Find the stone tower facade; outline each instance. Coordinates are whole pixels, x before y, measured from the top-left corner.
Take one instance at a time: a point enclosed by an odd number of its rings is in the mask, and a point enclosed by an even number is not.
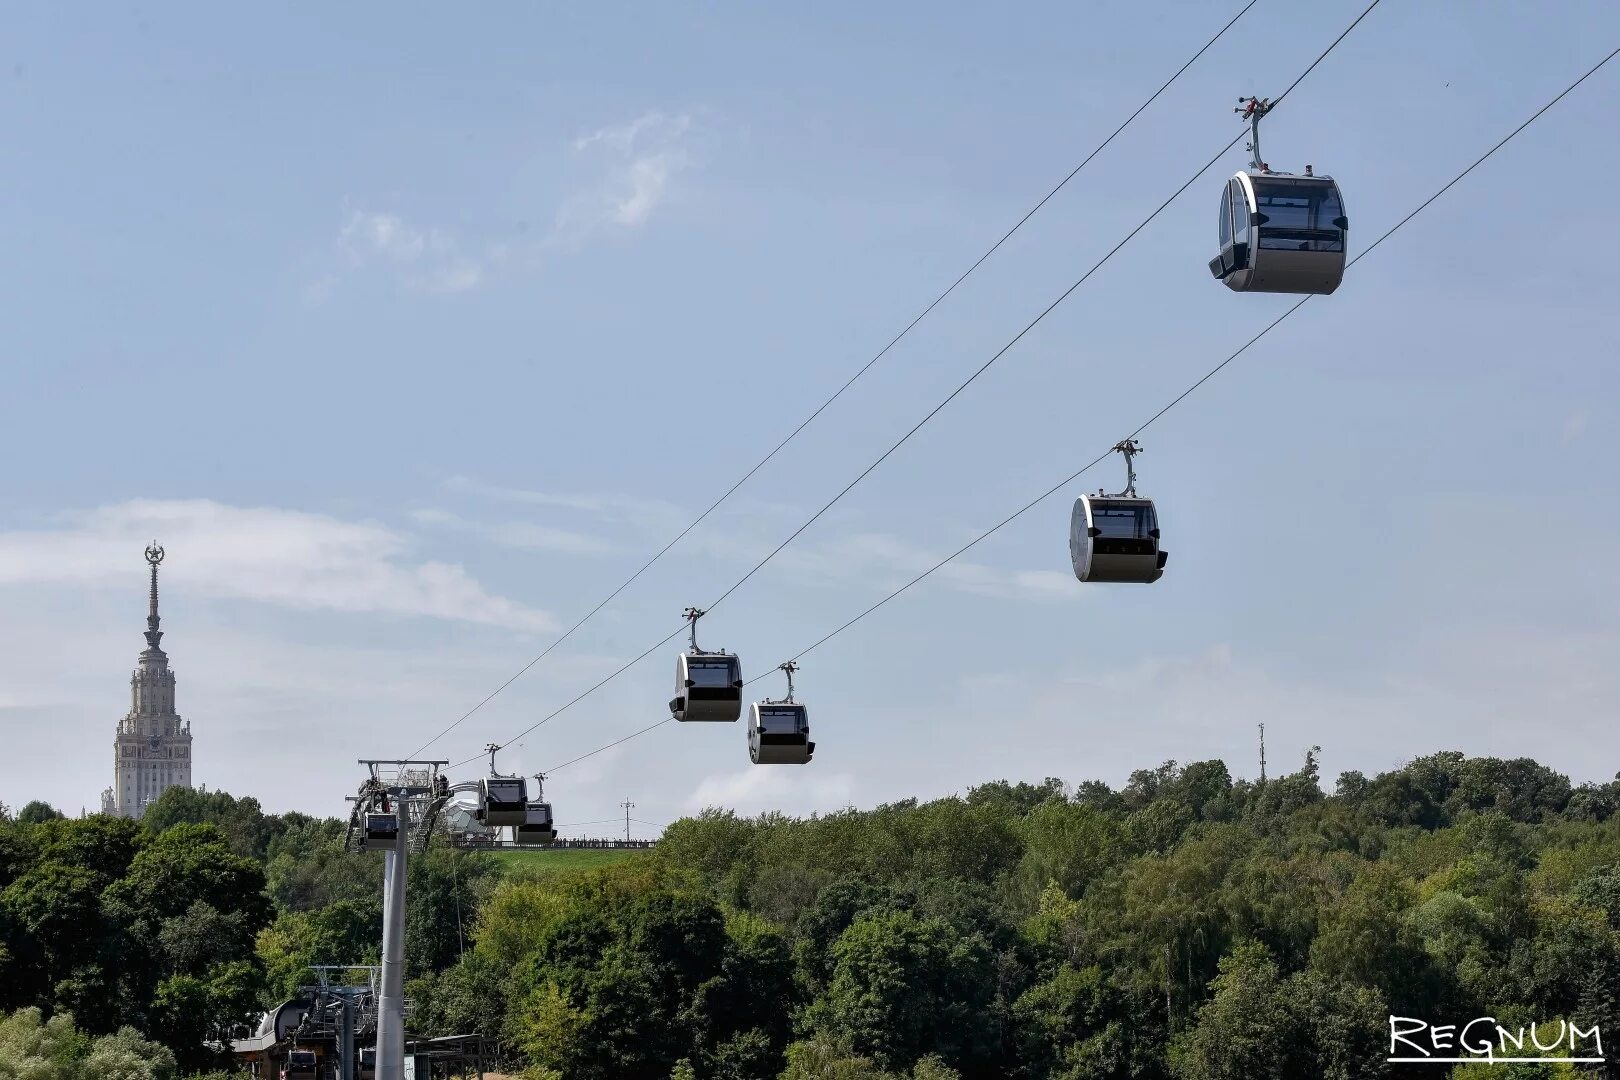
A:
[[[168,787],[192,787],[192,739],[189,722],[182,720],[175,708],[175,676],[162,649],[158,601],[158,568],[166,552],[154,542],[144,553],[151,572],[145,649],[140,654],[131,679],[131,709],[120,722],[115,739],[114,785],[102,794],[102,812],[139,819],[151,803]]]

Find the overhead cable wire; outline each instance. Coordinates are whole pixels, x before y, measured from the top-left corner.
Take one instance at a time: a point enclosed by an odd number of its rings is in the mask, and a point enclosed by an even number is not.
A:
[[[668,717],[589,752],[568,760],[547,770],[548,776],[572,765],[596,755],[673,721],[673,717]]]
[[[471,717],[568,639],[685,538],[858,381],[974,273],[1129,126],[1244,16],[1260,0],[1250,0],[1100,143],[934,299],[797,426],[674,537],[645,562],[637,570],[555,640],[487,696],[409,755],[417,756]]]
[[[792,657],[795,662],[843,633],[1058,492],[1069,486],[1114,453],[1111,447],[953,552]],[[1347,269],[1358,263],[1562,100],[1620,54],[1618,46],[1392,226],[1347,263]],[[1132,432],[1129,438],[1136,437],[1208,382],[1312,299],[1313,295],[1306,295],[1290,307],[1158,410]],[[650,726],[582,756],[587,757],[619,745],[649,731]],[[769,677],[768,673],[755,677],[750,683]]]
[[[1044,308],[1004,345],[930,410],[911,428],[877,458],[863,469],[834,496],[704,610],[709,611],[731,595],[839,502],[1008,352],[1087,281],[1233,148],[1246,134],[1242,130],[1076,280]],[[1274,109],[1330,54],[1382,0],[1372,1],[1334,40],[1268,107]]]
[[[911,428],[877,458],[863,469],[834,496],[704,609],[708,613],[732,595],[831,509],[1037,326],[1212,167],[1245,136],[1242,131],[1235,136],[1084,273],[940,402],[934,406]],[[684,624],[587,690],[509,739],[507,743],[516,742],[592,694],[687,629]],[[1382,1],[1372,0],[1367,6],[1269,106],[1273,111]],[[449,767],[457,768],[477,759],[479,754]]]

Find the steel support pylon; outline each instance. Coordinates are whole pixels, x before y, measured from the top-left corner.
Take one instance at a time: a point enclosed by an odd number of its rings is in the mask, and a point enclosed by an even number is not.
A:
[[[404,1080],[404,953],[406,876],[410,831],[408,798],[398,798],[395,805],[399,824],[394,850],[385,852],[383,951],[376,1037],[376,1080]]]

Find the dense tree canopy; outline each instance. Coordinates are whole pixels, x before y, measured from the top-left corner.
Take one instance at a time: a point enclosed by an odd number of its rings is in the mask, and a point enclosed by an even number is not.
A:
[[[673,824],[656,850],[583,871],[433,847],[411,859],[406,935],[414,1030],[431,1035],[482,1031],[497,1038],[506,1064],[532,1078],[656,1080],[1196,1080],[1383,1076],[1390,1013],[1452,1023],[1490,1014],[1513,1024],[1564,1019],[1620,1034],[1620,783],[1577,786],[1538,764],[1435,753],[1377,777],[1346,773],[1324,794],[1314,748],[1299,771],[1261,783],[1233,778],[1222,762],[1168,763],[1133,773],[1125,784],[992,781],[953,798],[797,819],[714,810]],[[94,1057],[113,1075],[155,1079],[211,1067],[231,1028],[308,982],[310,964],[376,962],[381,930],[379,858],[343,851],[344,822],[264,813],[253,799],[171,789],[140,824],[102,817],[67,820],[43,805],[0,821],[0,1013],[0,1075],[74,1080]]]

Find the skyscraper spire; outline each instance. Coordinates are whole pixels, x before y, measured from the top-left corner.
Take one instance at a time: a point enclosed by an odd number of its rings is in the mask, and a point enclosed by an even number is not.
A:
[[[150,568],[149,612],[147,618],[148,629],[144,634],[149,647],[154,650],[159,650],[162,633],[159,628],[160,622],[158,602],[158,567],[165,557],[165,551],[155,540],[146,548],[144,554]]]
[[[114,748],[115,775],[113,786],[103,793],[102,812],[137,819],[165,789],[192,786],[192,737],[189,724],[175,710],[176,677],[161,646],[158,582],[158,570],[166,551],[154,540],[143,552],[149,568],[149,588],[146,647],[140,654],[130,680],[130,708],[118,725]]]

